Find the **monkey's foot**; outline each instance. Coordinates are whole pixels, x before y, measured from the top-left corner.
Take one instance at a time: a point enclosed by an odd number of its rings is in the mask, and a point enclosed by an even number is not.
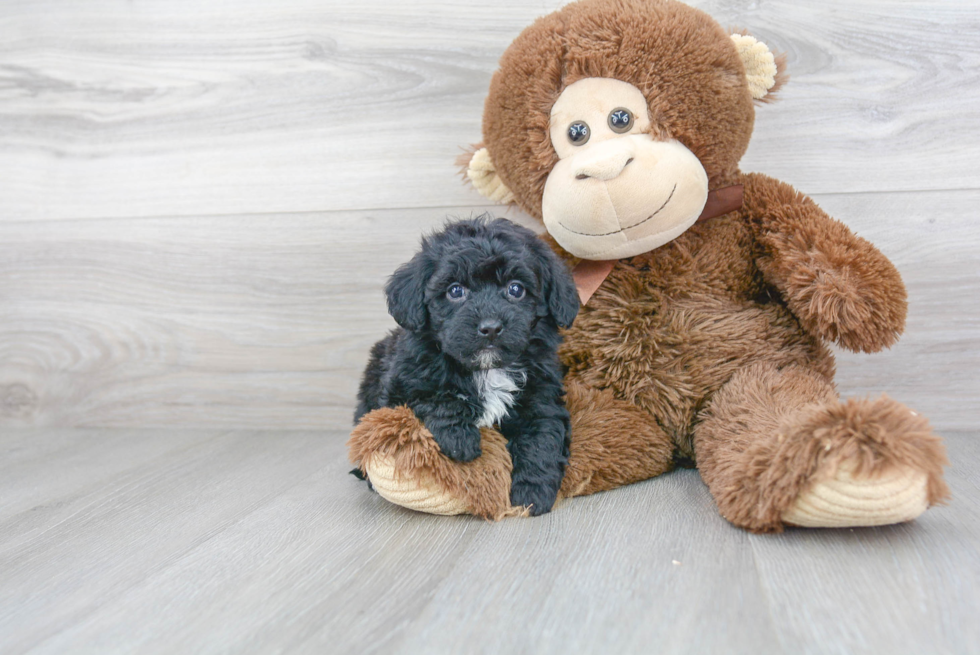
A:
[[[928,474],[912,468],[897,468],[875,476],[864,476],[855,474],[853,465],[846,464],[839,467],[833,476],[815,484],[797,498],[794,504],[782,514],[782,520],[786,523],[804,527],[846,527],[886,525],[914,520],[930,506],[927,488]]]
[[[781,516],[784,523],[806,527],[848,527],[885,525],[909,521],[919,516],[930,506],[944,500],[949,491],[942,479],[942,465],[947,462],[940,439],[933,434],[924,418],[888,397],[875,400],[849,401],[811,416],[807,426],[813,430],[813,438],[823,446],[821,470]]]
[[[360,470],[379,494],[390,502],[416,511],[443,515],[472,514],[493,520],[520,513],[520,508],[511,508],[509,500],[512,466],[505,440],[499,433],[489,429],[482,429],[482,455],[471,462],[457,462],[443,454],[429,432],[407,407],[377,409],[365,415],[354,429],[348,442],[349,458]]]

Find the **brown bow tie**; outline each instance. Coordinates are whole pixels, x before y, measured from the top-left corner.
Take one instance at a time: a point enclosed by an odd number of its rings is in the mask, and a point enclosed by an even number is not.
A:
[[[580,298],[583,307],[610,273],[618,260],[582,260],[573,270],[573,276]],[[703,211],[695,222],[700,222],[723,215],[736,210],[742,206],[743,194],[743,185],[734,185],[717,189],[709,192]]]

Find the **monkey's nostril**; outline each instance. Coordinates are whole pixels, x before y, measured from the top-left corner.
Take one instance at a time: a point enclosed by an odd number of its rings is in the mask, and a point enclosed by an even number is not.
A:
[[[576,179],[580,180],[587,179],[591,176],[588,175],[583,173],[579,173],[581,174],[576,175]]]

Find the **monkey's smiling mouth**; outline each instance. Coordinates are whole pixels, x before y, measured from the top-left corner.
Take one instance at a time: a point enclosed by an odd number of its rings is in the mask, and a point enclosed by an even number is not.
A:
[[[621,228],[621,229],[605,233],[585,233],[576,231],[569,228],[559,221],[559,225],[567,231],[578,235],[587,236],[594,236],[596,237],[614,235],[639,226],[654,218],[658,214],[668,205],[676,189],[677,184],[675,183],[672,188],[670,193],[662,205],[652,214],[648,217],[635,224]]]

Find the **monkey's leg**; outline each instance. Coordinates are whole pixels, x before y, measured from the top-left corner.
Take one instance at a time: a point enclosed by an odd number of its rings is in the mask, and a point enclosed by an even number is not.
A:
[[[723,516],[736,525],[757,532],[780,531],[784,526],[831,527],[883,525],[911,520],[949,495],[941,471],[947,460],[941,439],[932,432],[926,419],[890,398],[839,401],[831,381],[796,365],[779,369],[769,364],[758,364],[741,370],[714,395],[695,429],[695,450],[699,469]]]
[[[673,442],[648,413],[633,404],[615,398],[610,391],[593,389],[574,380],[566,380],[567,404],[571,417],[571,444],[569,461],[558,497],[565,498],[611,489],[654,477],[670,470],[672,466]]]

